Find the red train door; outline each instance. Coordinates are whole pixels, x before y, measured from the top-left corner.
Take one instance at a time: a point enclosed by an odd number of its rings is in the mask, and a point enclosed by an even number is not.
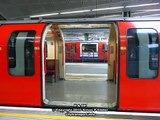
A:
[[[41,67],[40,60],[40,43],[42,32],[45,26],[46,25],[43,23],[38,24],[12,24],[2,25],[0,28],[0,58],[1,56],[0,63],[0,96],[1,94],[0,101],[0,105],[4,105],[23,106],[41,106],[42,93],[41,92]]]
[[[120,31],[120,78],[119,85],[120,83],[119,102],[119,110],[140,111],[160,111],[160,81],[159,66],[158,68],[159,62],[159,35],[160,27],[157,26],[160,22],[156,21],[152,22],[142,21],[144,22],[118,22],[118,24]]]

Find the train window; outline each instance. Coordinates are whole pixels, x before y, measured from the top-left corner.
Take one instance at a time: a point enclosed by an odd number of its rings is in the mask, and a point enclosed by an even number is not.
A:
[[[107,48],[107,44],[102,44],[102,47],[103,53],[107,53],[108,49]]]
[[[98,44],[82,44],[82,52],[97,52],[97,48],[96,45]]]
[[[15,76],[30,76],[34,74],[34,39],[36,32],[34,31],[16,31],[12,33],[8,41],[8,58],[9,70],[9,74]]]
[[[156,30],[152,29],[137,29],[133,28],[127,30],[127,75],[132,78],[153,78],[157,77],[158,71],[158,57],[159,57],[158,53],[159,45],[158,38],[158,34]]]

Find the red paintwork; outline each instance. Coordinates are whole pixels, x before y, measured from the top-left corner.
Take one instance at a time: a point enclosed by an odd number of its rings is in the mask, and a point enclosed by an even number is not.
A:
[[[0,28],[0,57],[1,55],[0,64],[0,96],[1,94],[0,101],[0,105],[26,106],[36,106],[41,107],[42,105],[41,101],[42,97],[41,90],[41,72],[40,65],[41,67],[40,58],[40,53],[41,55],[40,49],[34,51],[35,57],[35,74],[32,76],[13,76],[9,75],[8,70],[8,57],[7,53],[8,53],[7,49],[8,39],[11,33],[14,31],[34,30],[36,31],[35,46],[40,48],[40,41],[43,30],[46,24],[44,23],[40,23],[38,24],[16,24],[2,25]],[[119,59],[116,53],[116,56],[114,72],[117,72],[118,64],[117,60],[120,60],[119,86],[119,97],[118,95],[119,105],[118,110],[125,111],[141,111],[160,112],[160,93],[159,89],[160,83],[160,76],[158,73],[158,77],[154,79],[138,79],[128,78],[126,74],[126,49],[122,49],[124,50],[120,50],[120,57]],[[120,38],[120,47],[126,48],[126,33],[127,29],[132,28],[153,28],[157,30],[160,38],[160,27],[158,26],[160,22],[156,21],[129,22],[125,21],[119,21],[118,23]],[[71,43],[67,42],[64,44],[68,44],[68,52],[72,43],[76,45],[76,53],[74,56],[75,59],[80,59],[80,42],[73,42]],[[54,38],[55,48],[55,60],[56,58],[56,34]],[[99,44],[99,50],[102,49],[102,45]],[[118,53],[118,44],[115,52]],[[99,56],[103,56],[101,52],[99,52]],[[121,54],[123,51],[125,54]],[[54,64],[56,65],[56,59]],[[110,50],[108,48],[108,53]],[[56,71],[54,75],[56,76]],[[56,70],[56,66],[55,65],[55,69]],[[109,54],[108,57],[109,59]],[[116,78],[116,73],[115,76]]]
[[[41,91],[41,80],[40,75],[41,77],[40,65],[41,67],[40,60],[40,48],[39,50],[35,50],[35,57],[34,55],[35,61],[35,74],[32,76],[13,76],[9,75],[8,70],[8,59],[7,50],[8,40],[10,36],[10,34],[14,31],[15,31],[36,30],[35,47],[40,47],[40,41],[42,33],[43,30],[46,24],[44,23],[40,23],[42,24],[18,24],[6,25],[2,25],[0,28],[0,46],[2,49],[0,52],[1,59],[0,60],[0,97],[0,105],[5,105],[24,106],[42,106],[41,99],[42,98]]]
[[[114,80],[116,80],[116,78],[118,75],[118,60],[119,56],[118,58],[119,53],[118,52],[118,47],[119,47],[116,42],[116,53],[114,67]]]
[[[65,42],[65,45],[69,46],[68,47],[67,51],[66,52],[68,53],[64,54],[66,55],[66,59],[72,59],[72,56],[74,59],[75,60],[80,60],[80,42]],[[71,55],[73,54],[69,53],[70,50],[71,52],[71,45],[75,44],[76,46],[76,51],[74,55],[74,56]]]
[[[72,49],[71,48],[71,45],[75,44],[76,46],[76,52],[73,57],[75,61],[76,60],[81,60],[80,57],[80,50],[81,52],[80,47],[80,42],[65,42],[65,46],[66,44],[68,46],[67,51],[69,51],[64,55],[66,55],[66,59],[69,60],[73,59],[72,58],[72,54],[68,52]],[[98,59],[101,60],[105,60],[103,59],[107,60],[107,55],[108,57],[107,53],[103,53],[102,46],[104,44],[106,44],[106,42],[98,42]]]
[[[142,111],[159,112],[160,110],[160,76],[158,73],[158,77],[154,79],[132,79],[127,77],[126,72],[126,50],[121,50],[120,53],[120,81],[119,102],[119,110],[124,110],[124,111],[128,110],[135,111]],[[127,29],[132,28],[153,28],[157,30],[160,38],[160,22],[156,21],[144,21],[140,22],[118,22],[118,26],[120,31],[120,47],[126,47],[126,33]],[[125,53],[125,55],[121,55],[121,51]]]
[[[47,66],[46,62],[47,64],[46,59],[46,57],[45,57],[47,54],[47,43],[45,41],[44,46],[44,71],[46,75],[47,73],[47,67],[45,66]]]
[[[106,42],[98,42],[98,56],[99,60],[105,60],[103,59],[107,60],[107,55],[108,51],[107,53],[103,53],[103,46],[102,48],[103,44],[106,44]]]

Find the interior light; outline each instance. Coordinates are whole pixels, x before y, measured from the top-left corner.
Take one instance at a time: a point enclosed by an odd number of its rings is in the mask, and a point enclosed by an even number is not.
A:
[[[60,14],[58,13],[52,13],[48,14],[44,14],[36,15],[31,15],[30,18],[42,17],[47,16],[52,16]]]
[[[97,11],[110,10],[121,9],[125,7],[123,6],[120,6],[116,7],[112,7],[104,8],[92,9],[92,11]]]
[[[64,12],[59,13],[61,14],[68,14],[81,13],[86,12],[90,12],[92,10],[76,10],[78,11],[74,11]]]
[[[129,5],[125,7],[127,8],[140,7],[149,6],[158,5],[160,3],[151,3],[147,4],[143,4],[133,5]]]

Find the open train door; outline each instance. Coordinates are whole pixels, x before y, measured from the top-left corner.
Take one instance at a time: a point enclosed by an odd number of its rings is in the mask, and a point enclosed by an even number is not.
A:
[[[65,56],[64,51],[64,42],[63,42],[61,30],[59,29],[58,25],[53,25],[51,24],[47,26],[44,33],[42,42],[42,46],[45,46],[41,48],[43,49],[42,54],[43,55],[45,56],[43,58],[44,62],[42,62],[45,73],[46,80],[51,82],[55,82],[60,79],[64,79]],[[50,78],[48,78],[52,76],[54,77]]]
[[[148,111],[153,112],[160,111],[160,81],[159,77],[160,77],[158,64],[159,66],[159,37],[158,32],[160,31],[160,27],[158,26],[160,22],[156,21],[153,22],[149,21],[128,22],[124,21],[126,22],[118,22],[118,24],[120,32],[120,82],[119,105],[119,109],[121,110],[136,111]]]
[[[62,34],[60,29],[58,25],[54,25],[50,24],[45,28],[43,36],[43,38],[41,43],[42,49],[41,53],[42,57],[42,78],[43,78],[42,82],[43,102],[44,104],[49,105],[51,100],[49,99],[50,95],[48,94],[50,94],[52,90],[50,87],[50,86],[57,85],[55,84],[61,80],[65,80],[64,79],[65,63],[64,44],[62,37]],[[52,95],[54,94],[53,92]],[[56,93],[57,95],[57,92]]]
[[[1,94],[0,101],[0,105],[4,105],[23,106],[41,106],[42,102],[41,100],[42,96],[41,91],[41,66],[40,62],[41,58],[40,49],[40,42],[42,33],[45,26],[45,23],[30,23],[26,24],[7,24],[1,25],[0,30],[0,58],[1,56],[0,63],[0,96]]]

